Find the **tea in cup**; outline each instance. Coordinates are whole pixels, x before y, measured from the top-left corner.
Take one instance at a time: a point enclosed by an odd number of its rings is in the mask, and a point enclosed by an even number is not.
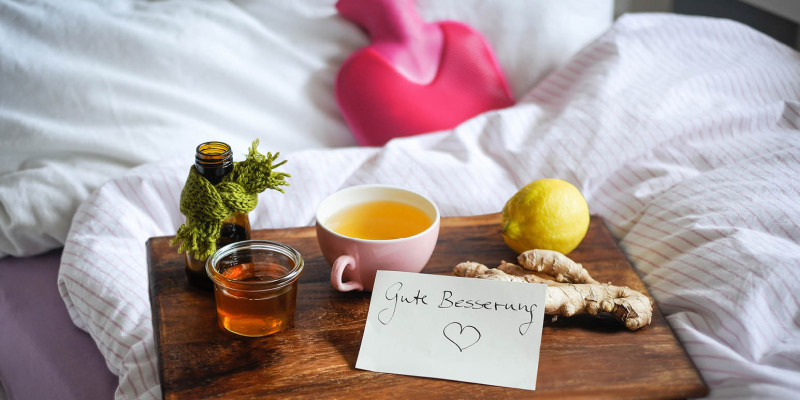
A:
[[[365,290],[371,292],[377,270],[388,270],[418,272],[422,270],[432,255],[438,236],[440,221],[440,215],[437,207],[429,198],[409,190],[394,186],[380,185],[361,185],[344,189],[329,196],[318,207],[316,217],[316,232],[318,241],[323,254],[331,266],[331,283],[338,291]]]

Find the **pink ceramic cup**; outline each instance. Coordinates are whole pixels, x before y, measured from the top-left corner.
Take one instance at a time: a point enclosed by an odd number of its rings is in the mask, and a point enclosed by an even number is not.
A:
[[[340,291],[362,290],[371,292],[377,270],[388,270],[414,272],[420,272],[431,257],[438,238],[440,223],[440,216],[438,208],[430,199],[420,194],[398,187],[383,185],[361,185],[347,188],[333,194],[321,202],[317,210],[316,219],[316,234],[322,253],[332,267],[330,280],[334,288]],[[410,237],[386,240],[372,240],[348,237],[335,232],[326,225],[326,221],[339,210],[358,204],[382,200],[398,201],[412,205],[428,214],[432,221],[431,225],[423,231]]]

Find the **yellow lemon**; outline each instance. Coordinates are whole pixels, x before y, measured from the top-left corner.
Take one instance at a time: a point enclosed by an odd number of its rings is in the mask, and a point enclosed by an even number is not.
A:
[[[588,204],[579,190],[573,185],[561,179],[542,179],[531,182],[521,189],[507,201],[502,211],[503,236],[506,244],[518,253],[534,249],[544,249],[557,251],[565,255],[575,249],[586,235],[590,220]]]

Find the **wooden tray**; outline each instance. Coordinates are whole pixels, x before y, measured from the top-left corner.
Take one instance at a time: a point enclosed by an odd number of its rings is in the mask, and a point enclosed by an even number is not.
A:
[[[589,398],[688,398],[706,396],[708,389],[657,307],[652,325],[635,332],[628,331],[612,318],[574,317],[545,318],[536,391],[531,391],[435,379],[372,372],[354,369],[365,324],[370,294],[358,292],[342,293],[335,291],[329,283],[329,266],[320,253],[313,227],[287,229],[253,231],[253,237],[284,242],[298,249],[304,257],[305,267],[299,286],[296,320],[293,328],[265,338],[244,338],[222,331],[217,325],[213,293],[194,289],[185,282],[183,259],[169,243],[170,237],[151,238],[147,243],[152,311],[163,395],[165,399],[297,397],[318,398]],[[515,261],[515,254],[504,245],[501,234],[499,214],[470,217],[443,218],[437,247],[423,273],[448,274],[459,261],[477,261],[493,267],[501,260]],[[631,287],[647,293],[645,286],[626,259],[601,219],[593,216],[587,237],[569,256],[584,265],[597,280]]]

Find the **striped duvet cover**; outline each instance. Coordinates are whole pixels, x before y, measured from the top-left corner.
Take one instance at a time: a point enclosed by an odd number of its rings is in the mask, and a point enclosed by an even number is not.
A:
[[[444,217],[498,212],[515,191],[532,180],[546,177],[567,179],[583,191],[593,214],[602,216],[642,277],[711,389],[710,398],[800,398],[800,104],[800,54],[759,33],[731,21],[662,15],[621,17],[612,29],[574,57],[566,66],[548,76],[513,107],[484,114],[448,131],[395,140],[380,148],[348,148],[299,151],[285,155],[292,182],[286,193],[264,192],[251,218],[254,229],[313,225],[316,205],[330,193],[347,186],[368,183],[396,184],[424,193],[437,203]],[[77,211],[64,249],[58,284],[74,323],[91,334],[114,373],[120,376],[117,398],[160,398],[148,289],[145,241],[152,236],[172,235],[183,221],[177,204],[190,158],[145,165],[100,187]],[[266,137],[261,139],[261,151],[277,151]]]

